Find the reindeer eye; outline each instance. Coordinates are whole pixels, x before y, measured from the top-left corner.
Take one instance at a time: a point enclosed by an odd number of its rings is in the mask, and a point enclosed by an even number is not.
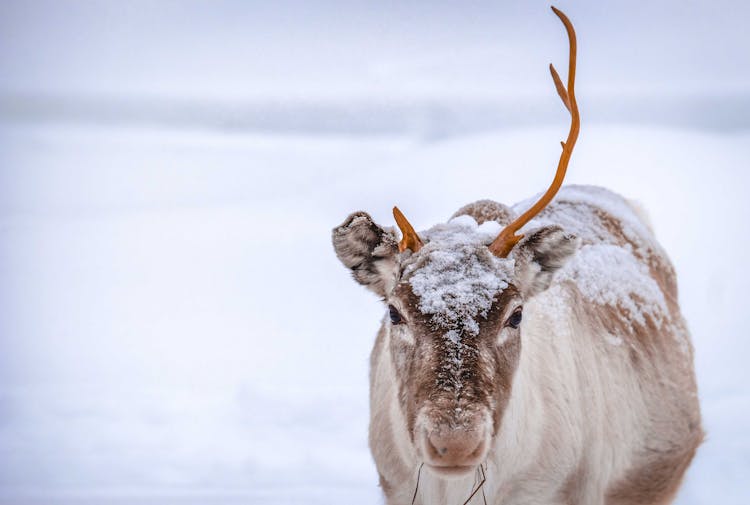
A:
[[[506,322],[506,326],[513,328],[518,328],[522,320],[522,307],[518,307],[513,313]]]
[[[389,313],[390,319],[392,324],[397,325],[402,323],[403,319],[401,315],[397,309],[392,305],[389,305]]]

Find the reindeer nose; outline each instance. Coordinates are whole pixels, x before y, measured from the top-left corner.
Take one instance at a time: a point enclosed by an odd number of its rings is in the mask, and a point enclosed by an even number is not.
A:
[[[474,467],[478,465],[485,455],[488,443],[484,430],[472,429],[444,429],[434,430],[425,434],[424,444],[425,448],[425,462],[435,467]]]

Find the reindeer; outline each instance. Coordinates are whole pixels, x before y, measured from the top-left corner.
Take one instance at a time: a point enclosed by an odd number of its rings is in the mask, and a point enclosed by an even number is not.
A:
[[[613,192],[592,186],[561,186],[578,135],[580,120],[575,95],[576,36],[568,17],[553,7],[566,29],[570,46],[567,88],[549,65],[556,88],[572,119],[553,183],[536,204],[521,203],[511,207],[485,199],[460,208],[449,221],[418,234],[397,207],[393,214],[403,237],[399,240],[394,229],[379,226],[364,212],[355,212],[333,231],[334,251],[356,280],[382,298],[387,309],[371,355],[369,441],[387,504],[594,504],[625,505],[670,503],[703,436],[689,333],[679,308],[675,271],[639,208]]]

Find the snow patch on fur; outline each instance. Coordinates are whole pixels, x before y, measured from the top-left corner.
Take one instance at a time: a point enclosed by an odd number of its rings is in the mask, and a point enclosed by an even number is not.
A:
[[[490,220],[479,226],[471,216],[460,216],[444,224],[440,224],[421,234],[425,241],[425,245],[405,271],[413,291],[420,299],[419,309],[424,314],[430,315],[438,326],[454,330],[458,328],[472,335],[480,333],[477,317],[485,317],[490,309],[495,298],[508,284],[512,277],[514,260],[496,258],[486,247],[500,231],[500,225]],[[456,334],[451,332],[452,340],[457,339]]]

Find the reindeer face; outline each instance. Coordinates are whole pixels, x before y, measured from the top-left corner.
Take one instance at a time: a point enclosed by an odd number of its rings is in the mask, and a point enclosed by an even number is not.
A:
[[[557,227],[541,228],[519,244],[511,258],[497,258],[488,247],[498,232],[499,224],[489,220],[480,227],[470,216],[462,216],[422,233],[418,250],[399,252],[394,232],[379,227],[365,213],[355,213],[333,232],[333,241],[338,256],[352,271],[355,279],[380,295],[386,303],[389,348],[398,386],[398,401],[416,452],[429,468],[442,476],[470,473],[483,461],[501,424],[522,347],[522,302],[548,286],[552,274],[576,248],[576,241]]]

